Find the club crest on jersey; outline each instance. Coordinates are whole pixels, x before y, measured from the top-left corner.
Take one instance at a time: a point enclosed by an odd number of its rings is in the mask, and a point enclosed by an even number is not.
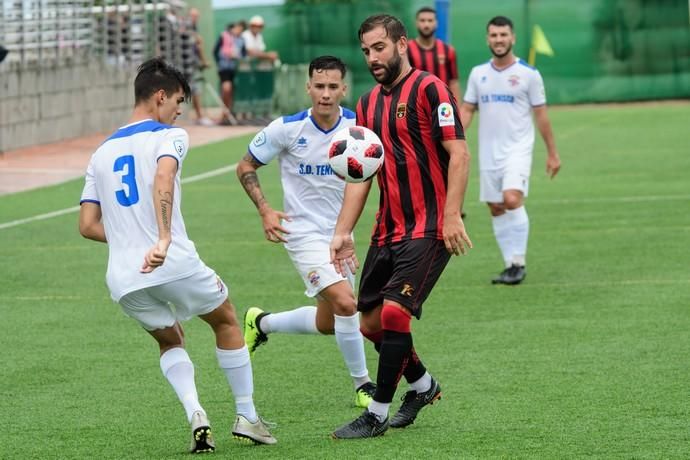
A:
[[[440,127],[447,126],[453,126],[455,123],[453,107],[450,103],[445,102],[438,105],[438,113],[439,125]]]
[[[311,271],[307,274],[307,278],[309,282],[312,286],[316,286],[319,284],[320,278],[319,274],[315,271]]]
[[[266,135],[264,131],[263,130],[257,134],[254,138],[252,142],[252,143],[255,147],[259,147],[265,144],[266,142]]]
[[[173,144],[175,150],[180,156],[183,155],[184,151],[184,143],[180,140],[175,140],[174,139]]]
[[[438,54],[438,61],[439,65],[445,65],[446,61],[446,56],[444,54],[440,54],[439,56]]]
[[[406,115],[406,103],[400,103],[397,105],[396,112],[396,118],[401,119],[405,117]]]
[[[518,75],[510,75],[508,78],[508,80],[511,86],[514,87],[519,85],[520,81],[520,80]]]
[[[487,81],[487,77],[485,75],[481,77],[480,83],[485,83]]]
[[[307,148],[308,144],[308,142],[306,138],[302,136],[297,141],[297,147],[300,148]]]

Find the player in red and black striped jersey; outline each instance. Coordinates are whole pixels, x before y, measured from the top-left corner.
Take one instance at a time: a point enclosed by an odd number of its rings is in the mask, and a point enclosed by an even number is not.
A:
[[[435,37],[438,23],[435,9],[428,7],[421,7],[416,14],[416,26],[419,34],[415,39],[408,42],[408,57],[412,67],[429,72],[439,77],[450,89],[458,104],[463,100],[458,76],[456,52],[452,46]]]
[[[361,46],[371,73],[379,84],[361,98],[357,105],[357,124],[373,130],[383,141],[385,160],[377,176],[381,197],[371,244],[363,267],[358,300],[362,333],[374,343],[379,355],[377,389],[372,402],[360,417],[335,431],[332,437],[344,439],[379,436],[390,427],[403,427],[413,423],[420,409],[440,398],[440,386],[427,371],[413,348],[410,317],[420,318],[423,304],[452,255],[464,254],[471,245],[460,214],[466,188],[469,166],[469,156],[455,100],[444,83],[435,76],[411,67],[407,57],[408,42],[404,25],[395,16],[377,15],[366,19],[358,30]],[[371,181],[357,184],[348,183],[331,245],[331,257],[337,271],[354,270],[358,267],[351,232],[360,216],[371,186]],[[399,410],[389,421],[388,412],[399,380],[403,375],[412,388],[406,394]]]

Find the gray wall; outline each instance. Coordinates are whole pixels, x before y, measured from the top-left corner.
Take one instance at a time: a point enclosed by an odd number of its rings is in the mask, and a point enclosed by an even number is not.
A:
[[[133,106],[132,81],[134,70],[124,66],[112,66],[94,61],[53,64],[4,66],[0,72],[0,152],[33,145],[52,142],[102,132],[108,132],[128,118]]]

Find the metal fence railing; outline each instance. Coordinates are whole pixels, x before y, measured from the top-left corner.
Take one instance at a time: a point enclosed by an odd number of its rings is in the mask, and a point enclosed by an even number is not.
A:
[[[97,59],[111,65],[137,65],[151,56],[159,55],[183,70],[190,70],[195,64],[193,27],[183,13],[187,5],[180,1],[122,0],[0,0],[0,43],[9,51],[3,68],[36,64],[52,64],[82,59]]]

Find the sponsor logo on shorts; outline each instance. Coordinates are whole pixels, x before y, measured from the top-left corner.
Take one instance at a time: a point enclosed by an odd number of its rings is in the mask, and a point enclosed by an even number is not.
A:
[[[224,294],[225,290],[224,284],[223,283],[221,279],[217,276],[217,283],[218,291],[222,294]]]
[[[407,283],[404,283],[402,288],[400,292],[400,294],[405,296],[407,297],[411,297],[414,293],[414,288],[411,284]]]
[[[316,270],[312,271],[311,271],[307,274],[307,278],[309,282],[312,286],[316,286],[318,285],[320,281],[320,277]]]

